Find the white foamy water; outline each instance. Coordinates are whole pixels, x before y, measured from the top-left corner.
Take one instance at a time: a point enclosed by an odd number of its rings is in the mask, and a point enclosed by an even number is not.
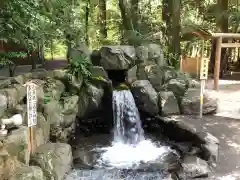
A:
[[[118,168],[130,168],[134,166],[134,165],[137,166],[141,163],[153,162],[153,161],[162,157],[162,158],[166,155],[173,151],[169,147],[165,146],[158,146],[149,140],[142,140],[136,145],[135,146],[126,144],[119,142],[114,142],[112,146],[99,149],[97,150],[104,151],[98,161],[99,164],[107,164],[110,166]]]
[[[113,91],[113,101],[114,123],[114,140],[111,146],[102,148],[97,150],[102,152],[101,156],[97,163],[101,166],[106,165],[111,167],[120,168],[132,168],[142,163],[154,162],[154,160],[158,160],[166,155],[172,151],[168,148],[170,147],[157,145],[150,140],[145,140],[144,133],[142,127],[139,113],[133,97],[131,91],[127,90],[122,91]],[[130,124],[129,123],[133,126],[129,128],[126,124]],[[129,137],[132,141],[129,141]],[[130,133],[135,132],[137,133]],[[134,129],[134,131],[131,130]]]

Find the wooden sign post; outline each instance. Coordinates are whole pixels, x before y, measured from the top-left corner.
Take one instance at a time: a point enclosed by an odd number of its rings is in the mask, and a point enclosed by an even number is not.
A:
[[[200,99],[200,118],[202,118],[203,110],[203,100],[205,87],[205,83],[208,77],[208,65],[209,59],[207,58],[202,58],[201,63],[200,76],[201,84]]]
[[[36,89],[37,85],[34,83],[30,81],[31,82],[27,82],[24,86],[28,87],[27,88],[27,112],[28,118],[29,136],[29,150],[31,154],[33,151],[33,141],[34,131],[33,126],[36,126],[37,124],[37,94]]]

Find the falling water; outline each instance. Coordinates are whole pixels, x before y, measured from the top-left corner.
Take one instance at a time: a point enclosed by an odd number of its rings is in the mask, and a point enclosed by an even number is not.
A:
[[[82,179],[91,180],[103,180],[107,179],[112,180],[124,179],[133,180],[144,180],[148,179],[165,180],[171,179],[169,175],[165,175],[157,169],[157,171],[151,173],[147,173],[134,171],[140,169],[144,169],[148,167],[153,165],[164,164],[164,157],[168,155],[172,152],[176,153],[168,147],[153,143],[151,140],[145,138],[143,129],[141,123],[140,116],[133,97],[130,90],[124,90],[122,91],[113,91],[113,110],[114,130],[113,128],[114,136],[113,141],[111,146],[96,148],[95,147],[92,151],[96,152],[100,155],[97,159],[93,171],[85,170],[80,170],[78,169],[71,172],[66,178],[66,180],[78,180]],[[131,170],[129,175],[129,173],[122,175],[125,169]]]
[[[131,91],[127,90],[122,90],[124,91],[114,91],[113,94],[113,105],[114,133],[114,141],[117,142],[134,145],[143,140],[144,139],[144,135],[143,130],[141,124],[139,113],[137,108],[133,97]]]
[[[120,91],[113,91],[113,103],[114,135],[114,139],[112,145],[113,146],[101,148],[102,154],[97,163],[101,166],[106,164],[111,167],[124,168],[137,168],[141,163],[145,163],[152,162],[168,154],[172,151],[166,146],[160,146],[154,143],[150,140],[144,138],[144,132],[142,127],[139,113],[132,94],[130,90],[124,90]]]

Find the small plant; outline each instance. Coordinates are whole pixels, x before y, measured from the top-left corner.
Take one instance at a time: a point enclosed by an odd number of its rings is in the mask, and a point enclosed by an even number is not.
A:
[[[51,98],[49,94],[45,94],[44,97],[44,104],[48,104],[51,100]]]
[[[86,86],[87,85],[92,75],[90,70],[92,65],[90,59],[87,57],[83,57],[79,52],[78,55],[74,54],[73,57],[70,57],[70,64],[68,68],[68,73],[69,73],[74,76],[78,79],[81,79],[79,78],[83,77],[83,82]]]

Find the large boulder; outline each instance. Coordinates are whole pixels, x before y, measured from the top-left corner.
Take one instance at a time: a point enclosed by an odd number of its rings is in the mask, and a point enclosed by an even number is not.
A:
[[[63,111],[63,107],[62,106],[58,101],[54,100],[50,100],[50,101],[44,104],[43,109],[43,113],[47,121],[50,122],[51,126],[55,126],[60,124],[64,121],[62,111]]]
[[[50,78],[46,78],[46,80],[44,84],[44,93],[46,94],[53,99],[58,100],[60,99],[62,93],[64,92],[65,88],[64,84],[59,80],[57,80]]]
[[[107,70],[121,70],[128,69],[136,65],[136,52],[134,47],[132,46],[123,45],[121,46],[104,46],[100,49],[101,57],[101,65]]]
[[[180,99],[186,92],[188,88],[188,86],[184,80],[179,78],[175,79],[172,79],[165,85],[167,90],[170,91],[172,91],[177,98]]]
[[[211,171],[210,170],[207,162],[195,156],[187,156],[189,157],[185,157],[182,164],[183,170],[185,172],[185,176],[190,179],[197,178],[209,177],[208,176],[208,175]]]
[[[161,91],[165,90],[175,92],[173,93],[177,96],[183,96],[189,86],[189,80],[187,75],[180,72],[169,66],[159,66],[155,63],[144,65],[146,64],[142,63],[138,65],[137,72],[137,76],[138,80],[149,80],[150,82],[157,91]]]
[[[37,116],[38,122],[36,127],[39,129],[42,129],[38,131],[40,131],[41,132],[42,130],[42,136],[44,137],[39,137],[39,139],[43,139],[44,140],[39,140],[40,142],[43,141],[45,143],[47,143],[49,141],[50,135],[50,122],[48,121],[47,120],[42,113],[38,113]],[[37,136],[36,138],[38,138]]]
[[[90,70],[92,75],[92,77],[101,78],[108,79],[108,75],[106,71],[105,71],[103,67],[99,66],[92,66]]]
[[[88,114],[90,114],[101,108],[102,100],[104,95],[104,91],[103,87],[99,84],[97,85],[89,84],[86,89],[82,89],[82,90],[79,95],[78,110],[78,117],[81,118],[87,115]],[[99,81],[98,79],[97,81]]]
[[[88,88],[89,102],[88,111],[89,113],[93,112],[97,109],[99,109],[102,102],[102,97],[103,99],[104,92],[103,88],[92,85],[89,85]]]
[[[197,119],[194,118],[196,117],[188,116],[172,116],[168,117],[164,117],[166,118],[159,117],[155,117],[149,121],[150,125],[154,125],[152,130],[151,131],[153,132],[160,133],[167,137],[172,141],[179,142],[189,142],[193,144],[197,149],[196,148],[196,153],[190,152],[192,153],[188,153],[188,155],[197,155],[201,154],[201,158],[209,163],[211,166],[216,167],[217,161],[218,163],[219,147],[219,140],[211,134],[210,133],[206,133],[202,131],[202,126],[199,126],[195,123],[190,123]]]
[[[66,69],[57,69],[55,70],[54,70],[51,72],[51,76],[53,79],[60,80],[63,82],[66,82],[68,80],[68,76],[67,71]]]
[[[62,122],[63,127],[67,127],[71,126],[72,122],[73,124],[76,118],[76,116],[78,112],[78,106],[79,96],[75,95],[76,96],[70,96],[62,98],[63,100],[63,109],[62,114],[63,112],[64,119],[63,124]]]
[[[46,180],[45,176],[44,176],[42,171],[40,167],[36,166],[32,166],[20,165],[22,166],[18,166],[12,175],[13,176],[9,179],[12,180]]]
[[[200,89],[196,89],[190,88],[185,94],[182,99],[181,105],[182,113],[185,114],[191,115],[195,115],[199,114],[200,110]],[[216,113],[217,109],[217,99],[213,97],[206,91],[204,94],[203,99],[203,114],[212,114]]]
[[[7,97],[5,95],[1,94],[0,95],[0,117],[2,117],[7,109],[8,101],[7,102]]]
[[[10,155],[11,156],[16,156],[19,161],[25,164],[27,164],[29,163],[30,153],[28,147],[29,136],[28,135],[28,127],[24,126],[23,126],[19,128],[19,129],[11,131],[10,135],[8,135],[6,139],[4,139],[3,143],[6,148],[6,149]]]
[[[139,60],[143,63],[147,65],[148,64],[157,64],[159,66],[163,66],[167,64],[166,60],[164,59],[164,55],[161,46],[157,44],[145,44],[147,45],[142,45],[137,47],[136,49],[136,53]]]
[[[69,57],[73,59],[76,58],[82,58],[80,57],[86,58],[90,58],[91,52],[85,44],[79,43],[75,46],[77,47],[71,48],[70,47],[68,54],[69,52]]]
[[[205,142],[205,143],[203,147],[205,149],[205,153],[204,155],[206,159],[208,159],[209,164],[213,167],[216,167],[217,164],[219,159],[219,141],[216,137],[209,133],[202,133],[205,135],[201,137],[204,138]]]
[[[80,91],[81,91],[83,83],[83,77],[82,75],[77,78],[74,76],[70,76],[69,79],[69,88],[68,86],[69,91],[73,94],[75,93],[76,94]]]
[[[61,101],[59,101],[53,100],[45,104],[43,109],[43,113],[47,122],[50,123],[50,137],[52,141],[57,142],[68,142],[69,139],[75,130],[75,123],[76,117],[78,113],[78,109],[79,97],[75,95],[73,96],[62,97]]]
[[[133,94],[136,104],[141,111],[148,113],[152,115],[157,115],[159,112],[158,99],[158,95],[156,91],[152,86],[148,80],[138,80],[131,84],[131,90]]]
[[[133,67],[127,71],[127,82],[130,84],[138,79],[137,76],[137,67],[138,69],[137,65]]]
[[[164,78],[164,69],[155,64],[146,65],[140,64],[142,65],[139,65],[137,74],[139,79],[148,79],[153,86],[157,91],[161,91],[163,90]]]
[[[159,94],[160,98],[159,96],[159,107],[161,107],[162,116],[163,115],[170,115],[179,114],[180,112],[177,99],[176,98],[174,94],[172,94],[174,93],[170,91],[164,92],[166,91],[161,91]]]
[[[15,156],[11,156],[8,152],[6,148],[2,142],[0,140],[0,175],[1,179],[6,180],[8,180],[12,175],[15,171],[17,164],[18,160],[17,162],[17,157]]]
[[[31,157],[31,161],[30,163],[35,166],[39,166],[43,171],[44,175],[47,179],[58,180],[62,180],[65,174],[71,169],[72,163],[72,155],[71,146],[67,144],[59,143],[48,143],[50,144],[45,144],[38,147],[35,152]]]
[[[89,103],[89,99],[88,94],[86,89],[82,89],[79,93],[79,97],[78,108],[78,112],[77,116],[80,118],[84,117],[87,111],[87,110]]]
[[[10,108],[14,108],[18,103],[18,93],[16,88],[8,88],[0,90],[4,95],[6,95],[8,102],[8,103],[7,107]]]

